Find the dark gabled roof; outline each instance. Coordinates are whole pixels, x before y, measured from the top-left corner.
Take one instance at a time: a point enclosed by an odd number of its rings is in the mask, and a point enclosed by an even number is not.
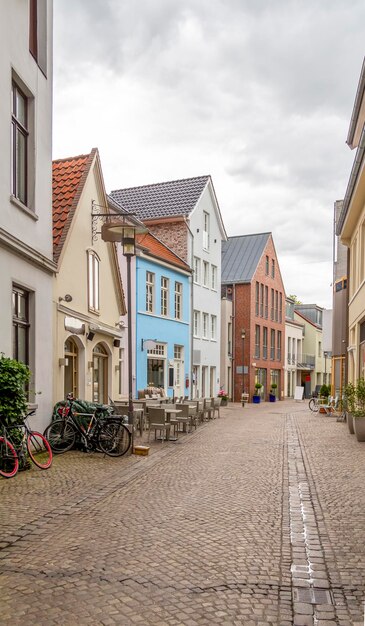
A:
[[[270,232],[257,234],[229,237],[227,241],[222,241],[222,284],[237,283],[249,283],[252,279],[264,250],[271,235]]]
[[[123,208],[132,213],[142,221],[157,219],[177,217],[186,217],[193,211],[207,184],[210,180],[210,175],[155,184],[125,189],[113,190],[110,195],[114,200],[121,204]]]

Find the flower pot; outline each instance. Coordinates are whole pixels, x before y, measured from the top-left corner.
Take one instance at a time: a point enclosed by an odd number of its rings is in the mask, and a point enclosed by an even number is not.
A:
[[[349,431],[352,434],[354,434],[354,421],[352,413],[348,412],[347,415],[347,423]]]
[[[228,405],[228,399],[224,398],[223,399],[222,397],[220,406],[222,406],[223,407]]]
[[[276,400],[276,398],[275,394],[271,394],[270,392],[269,397],[269,401],[271,402],[275,402]]]
[[[365,416],[363,417],[355,417],[353,418],[353,422],[354,432],[358,441],[360,442],[364,442],[365,440]]]
[[[261,397],[257,395],[253,395],[252,400],[253,398],[253,403],[260,403],[261,398],[259,398]]]

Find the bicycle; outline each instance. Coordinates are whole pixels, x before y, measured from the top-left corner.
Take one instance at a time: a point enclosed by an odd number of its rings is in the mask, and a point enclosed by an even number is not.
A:
[[[127,426],[123,424],[121,419],[110,414],[106,416],[101,415],[101,411],[106,409],[112,412],[112,408],[98,405],[93,413],[76,412],[72,409],[75,401],[73,394],[69,393],[64,406],[59,408],[60,419],[56,419],[45,429],[44,434],[55,454],[62,454],[72,449],[78,436],[87,451],[98,450],[112,457],[123,456],[131,447],[131,434]],[[90,418],[86,423],[82,423],[82,418]]]
[[[318,412],[319,410],[320,404],[318,400],[318,397],[312,397],[309,401],[309,409],[313,412]]]
[[[49,443],[45,437],[41,433],[31,430],[27,423],[27,418],[36,412],[33,410],[24,417],[22,423],[7,426],[0,420],[1,427],[0,446],[0,475],[5,478],[10,478],[16,475],[20,467],[25,467],[27,463],[27,454],[34,465],[41,469],[48,469],[52,463],[52,451]]]

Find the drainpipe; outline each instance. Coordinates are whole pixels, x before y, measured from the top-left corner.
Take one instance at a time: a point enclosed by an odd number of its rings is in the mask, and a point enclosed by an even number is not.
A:
[[[190,385],[190,390],[189,394],[191,400],[193,396],[193,338],[193,324],[194,302],[194,294],[193,273],[191,273],[189,279],[191,286],[191,297],[190,320],[190,371],[189,375]],[[184,221],[187,229],[190,234],[191,238],[191,253],[190,266],[194,273],[194,268],[193,264],[194,258],[194,236],[191,230],[187,221],[186,217],[184,215]]]

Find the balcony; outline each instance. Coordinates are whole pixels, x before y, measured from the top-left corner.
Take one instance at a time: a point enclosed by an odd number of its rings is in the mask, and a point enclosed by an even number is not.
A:
[[[296,363],[297,369],[306,370],[314,370],[315,368],[315,355],[314,355],[303,354],[298,356]]]

